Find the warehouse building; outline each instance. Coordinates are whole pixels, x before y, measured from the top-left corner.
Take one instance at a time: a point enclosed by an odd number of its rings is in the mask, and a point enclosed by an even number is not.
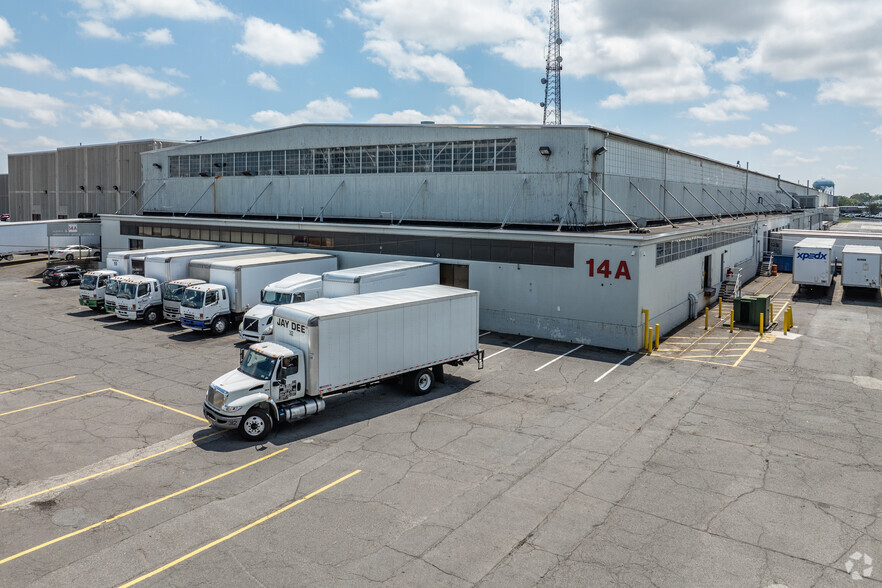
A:
[[[123,204],[143,186],[140,153],[182,143],[151,139],[100,145],[67,147],[49,151],[8,155],[8,187],[9,201],[7,209],[14,221],[46,220],[70,218],[118,212],[137,213],[137,206],[133,201],[120,211]]]
[[[251,243],[336,253],[343,268],[395,259],[431,259],[441,263],[444,283],[480,290],[482,329],[630,350],[641,347],[645,308],[666,333],[714,301],[729,268],[753,277],[765,251],[769,233],[784,228],[815,229],[835,215],[825,194],[811,188],[594,127],[493,125],[303,125],[159,149],[142,154],[142,187],[124,205],[140,214],[102,215],[102,240],[106,251],[192,240],[226,243]]]

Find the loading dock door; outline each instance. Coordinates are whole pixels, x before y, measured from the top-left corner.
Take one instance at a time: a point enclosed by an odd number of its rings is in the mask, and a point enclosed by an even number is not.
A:
[[[448,264],[442,263],[440,266],[440,283],[444,285],[467,289],[469,288],[469,266],[465,264]]]

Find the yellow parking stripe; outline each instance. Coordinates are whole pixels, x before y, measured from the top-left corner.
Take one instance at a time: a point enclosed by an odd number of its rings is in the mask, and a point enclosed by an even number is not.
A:
[[[65,398],[32,406],[9,411],[4,413],[0,413],[0,417],[38,408],[55,404],[87,396],[105,391],[107,389],[104,389]]]
[[[62,378],[41,383],[8,390],[0,391],[0,395],[4,394],[28,389],[46,385],[75,378],[77,376],[67,376],[69,377]]]
[[[170,410],[199,421],[206,424],[208,421],[201,417],[171,407],[148,399],[113,388],[108,388],[105,390],[110,390],[117,393],[151,404]]]
[[[217,431],[147,456],[122,464],[113,467],[90,475],[43,490],[0,504],[1,508],[73,485],[96,478],[101,476],[163,455],[179,449],[188,445],[195,444],[200,441],[225,433],[227,431]]]
[[[127,588],[156,575],[211,548],[252,528],[298,505],[344,481],[353,476],[357,475],[362,470],[356,470],[333,482],[265,516],[260,519],[242,527],[227,535],[203,546],[153,571],[138,577],[120,586],[120,588]]]
[[[0,560],[1,565],[59,542],[86,532],[110,522],[116,521],[124,517],[186,493],[192,490],[242,470],[288,450],[288,448],[284,448],[270,454],[208,479],[150,502],[78,530],[59,537]]]
[[[750,346],[733,365],[733,367],[737,367],[741,362],[749,353],[758,342],[760,341],[761,337],[757,336],[753,343]]]

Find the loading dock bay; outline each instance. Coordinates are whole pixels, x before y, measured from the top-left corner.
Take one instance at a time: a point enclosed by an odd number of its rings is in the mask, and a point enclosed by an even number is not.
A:
[[[729,338],[728,325],[705,335],[703,316],[669,336],[651,357],[491,332],[480,337],[487,359],[482,372],[473,363],[450,371],[446,384],[420,399],[391,386],[329,399],[327,410],[314,418],[277,429],[264,444],[249,444],[206,427],[199,408],[208,383],[237,362],[236,337],[207,338],[164,323],[150,328],[79,309],[75,288],[52,289],[31,282],[40,264],[0,264],[0,298],[5,304],[0,352],[0,586],[95,586],[380,584],[407,585],[633,585],[690,586],[849,585],[871,567],[865,558],[882,558],[882,373],[871,353],[882,341],[878,307],[869,302],[800,298],[793,302],[798,337],[761,340],[750,330]],[[762,279],[745,286],[745,292],[774,292],[780,282]],[[791,296],[786,286],[777,293],[782,303]],[[878,581],[882,573],[871,571],[863,579]]]

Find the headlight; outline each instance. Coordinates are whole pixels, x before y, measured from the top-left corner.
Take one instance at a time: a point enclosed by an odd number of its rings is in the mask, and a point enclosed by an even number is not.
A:
[[[263,335],[268,335],[272,334],[273,330],[273,326],[274,325],[270,324],[263,330]]]
[[[230,404],[224,404],[221,410],[228,413],[234,413],[241,409],[242,408],[238,406],[234,406]]]

